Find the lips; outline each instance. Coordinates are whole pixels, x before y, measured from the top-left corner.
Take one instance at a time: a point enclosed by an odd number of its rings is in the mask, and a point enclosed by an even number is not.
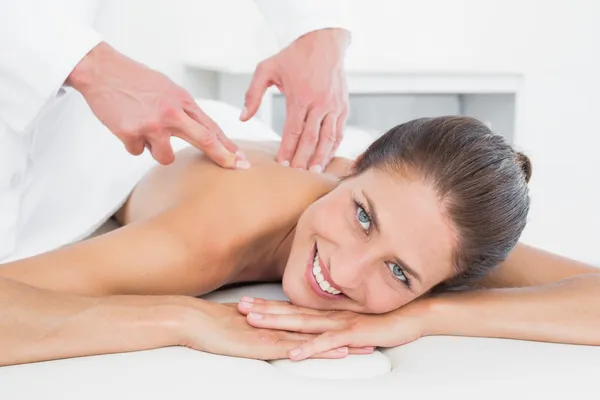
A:
[[[336,294],[328,292],[327,289],[334,291],[341,292],[341,289],[332,282],[328,269],[320,256],[317,257],[319,268],[318,270],[319,280],[324,282],[320,285],[313,271],[315,256],[318,255],[318,250],[316,244],[310,254],[306,269],[305,276],[308,284],[316,295],[322,298],[333,300],[338,300],[347,297],[340,293]]]

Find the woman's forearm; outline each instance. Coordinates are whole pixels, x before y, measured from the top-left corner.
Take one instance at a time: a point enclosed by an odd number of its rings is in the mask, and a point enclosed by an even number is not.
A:
[[[60,293],[36,288],[8,279],[0,278],[0,365],[7,365],[81,356],[142,350],[180,344],[179,329],[183,298],[159,296],[118,296],[90,298]]]
[[[600,273],[576,276],[542,286],[477,290],[466,292],[444,294],[430,299],[431,318],[428,318],[426,334],[507,338],[539,341],[594,345],[600,345]]]

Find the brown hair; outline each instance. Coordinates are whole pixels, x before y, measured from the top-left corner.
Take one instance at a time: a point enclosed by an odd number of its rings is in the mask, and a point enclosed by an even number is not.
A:
[[[434,291],[465,288],[484,275],[492,268],[502,262],[517,243],[526,223],[530,202],[527,184],[531,175],[531,163],[525,154],[515,152],[502,136],[495,134],[483,123],[470,117],[453,116],[421,118],[396,126],[377,139],[357,160],[353,172],[357,174],[371,167],[392,172],[415,172],[433,185],[445,213],[453,225],[458,237],[453,262],[457,272],[454,278],[435,287]]]

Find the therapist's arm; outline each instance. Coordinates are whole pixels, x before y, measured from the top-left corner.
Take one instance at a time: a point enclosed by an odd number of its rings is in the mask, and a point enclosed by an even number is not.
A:
[[[254,0],[274,30],[282,51],[258,64],[245,99],[245,108],[240,118],[245,121],[257,112],[266,89],[274,85],[282,92],[286,101],[286,118],[282,135],[282,140],[276,160],[285,165],[322,172],[333,156],[343,137],[343,130],[348,114],[349,105],[344,64],[346,50],[350,43],[350,29],[344,1],[296,0]]]
[[[431,316],[428,320],[427,334],[434,334],[510,338],[549,342],[600,345],[600,270],[586,264],[521,244],[512,253],[500,267],[479,283],[475,290],[458,293],[448,293],[429,299]]]
[[[175,157],[170,141],[171,136],[179,137],[202,151],[215,163],[225,168],[247,168],[249,164],[236,145],[226,137],[217,124],[207,115],[200,108],[189,93],[166,76],[124,55],[105,42],[101,42],[90,51],[75,67],[65,82],[81,93],[96,116],[107,128],[123,142],[127,151],[133,155],[140,155],[147,148],[158,162],[165,165],[171,164]]]
[[[165,76],[125,56],[104,42],[100,34],[52,1],[20,0],[0,2],[0,106],[0,120],[18,133],[29,129],[43,108],[65,87],[71,86],[81,93],[94,113],[109,130],[120,139],[131,154],[140,155],[147,147],[158,162],[169,165],[174,159],[170,136],[177,136],[201,150],[216,163],[227,168],[247,168],[248,164],[243,154],[236,154],[237,146],[227,138],[214,121],[202,111],[188,93]]]

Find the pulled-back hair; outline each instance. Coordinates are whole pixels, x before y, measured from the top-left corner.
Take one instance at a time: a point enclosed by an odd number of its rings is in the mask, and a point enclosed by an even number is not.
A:
[[[353,173],[358,174],[370,168],[374,168],[394,173],[413,173],[431,184],[439,199],[442,211],[451,223],[457,235],[457,242],[454,247],[453,262],[456,272],[453,278],[436,286],[432,291],[466,288],[505,259],[517,243],[526,223],[530,202],[527,184],[531,175],[531,164],[527,156],[514,151],[503,136],[495,134],[483,123],[470,117],[454,116],[441,117],[416,119],[392,128],[375,141],[357,160]]]

